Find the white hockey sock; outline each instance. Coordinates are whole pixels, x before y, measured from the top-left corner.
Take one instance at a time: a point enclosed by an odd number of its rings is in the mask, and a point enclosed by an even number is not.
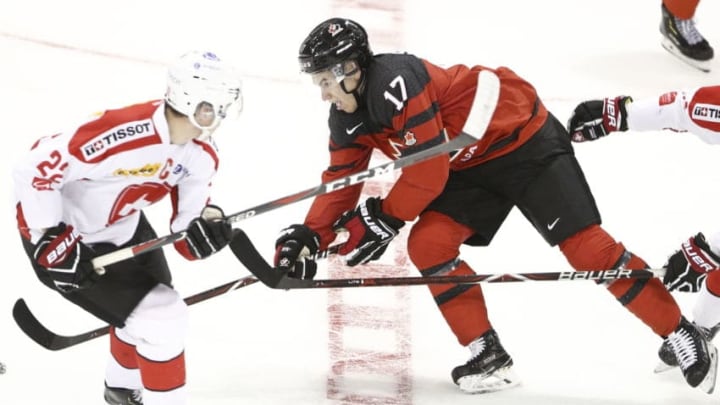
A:
[[[119,364],[112,355],[110,355],[106,367],[105,381],[108,387],[134,389],[132,390],[142,389],[142,383],[139,369],[127,369]]]
[[[693,310],[694,322],[698,325],[709,329],[720,323],[720,297],[717,296],[708,291],[707,286],[703,285],[702,289],[697,294],[697,298]]]

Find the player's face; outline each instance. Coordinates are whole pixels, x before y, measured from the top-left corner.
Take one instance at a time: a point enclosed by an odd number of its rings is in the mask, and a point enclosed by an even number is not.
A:
[[[358,106],[356,97],[352,94],[359,87],[361,76],[361,70],[355,60],[348,60],[339,63],[326,70],[314,73],[311,76],[314,84],[320,87],[321,91],[321,98],[334,104],[338,110],[351,113],[357,110]]]
[[[358,107],[354,96],[345,92],[333,73],[329,71],[325,71],[312,74],[313,83],[319,87],[321,92],[321,97],[323,101],[327,101],[333,103],[338,110],[350,113],[354,112]]]

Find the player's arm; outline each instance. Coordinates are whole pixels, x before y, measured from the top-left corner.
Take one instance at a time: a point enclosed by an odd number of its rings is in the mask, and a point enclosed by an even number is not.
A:
[[[647,131],[669,129],[678,132],[688,132],[697,136],[705,142],[711,144],[720,144],[720,86],[709,86],[695,89],[669,92],[656,97],[637,100],[628,106],[628,121],[629,129],[637,131]]]
[[[720,144],[720,86],[708,86],[690,90],[668,92],[659,96],[634,100],[625,96],[585,101],[578,104],[568,122],[568,130],[573,141],[578,142],[597,139],[613,132],[630,130],[637,131],[658,131],[667,129],[678,132],[688,132],[697,136],[707,143]]]
[[[340,216],[344,212],[353,208],[357,205],[363,186],[362,182],[330,193],[317,196],[313,201],[303,223],[318,234],[320,239],[319,247],[324,249],[335,240],[337,235],[333,228],[333,224]],[[352,144],[342,147],[330,141],[330,161],[328,167],[322,172],[321,183],[327,183],[367,169],[372,155],[372,148],[358,144]]]
[[[68,152],[68,141],[73,134],[69,133],[42,138],[33,147],[14,167],[12,173],[17,206],[18,226],[26,247],[26,251],[40,280],[63,293],[76,289],[90,287],[98,279],[90,260],[95,256],[93,251],[81,241],[82,237],[73,225],[62,222],[63,208],[61,190],[66,182],[81,174],[81,168]]]
[[[35,243],[46,229],[53,227],[59,224],[62,219],[63,207],[61,193],[62,188],[72,174],[74,167],[74,162],[68,151],[68,140],[72,134],[60,134],[40,139],[25,156],[20,159],[14,166],[12,172],[14,192],[18,207],[22,214],[21,231],[30,236],[31,242]]]
[[[217,171],[218,163],[216,151],[206,143],[197,142],[203,150],[193,162],[192,175],[181,180],[171,191],[171,199],[173,207],[173,214],[170,226],[171,232],[179,232],[185,229],[187,234],[185,239],[175,242],[174,246],[179,253],[188,260],[204,259],[217,252],[227,245],[232,237],[231,225],[224,220],[224,213],[221,208],[210,203],[211,182]]]
[[[305,219],[304,223],[291,225],[281,230],[275,244],[274,266],[291,277],[300,278],[313,278],[318,268],[312,256],[321,248],[326,248],[337,236],[333,224],[343,213],[353,208],[357,203],[364,184],[361,183],[337,190],[331,193],[319,195],[314,199]],[[372,150],[369,146],[353,143],[341,146],[333,142],[331,137],[329,146],[330,152],[330,161],[329,165],[322,174],[322,183],[327,183],[367,169],[371,158]]]
[[[444,155],[404,168],[399,178],[385,197],[372,196],[353,209],[345,212],[332,226],[335,231],[347,231],[349,235],[347,240],[339,250],[346,264],[352,266],[379,259],[407,221],[413,220],[441,193],[449,174],[449,157]],[[378,81],[382,86],[370,90],[368,96],[371,101],[372,113],[384,127],[391,128],[395,135],[386,140],[390,143],[382,146],[397,158],[416,153],[446,141],[437,101],[430,88],[427,72],[422,69],[412,69],[412,61],[407,69],[391,72],[387,79]]]

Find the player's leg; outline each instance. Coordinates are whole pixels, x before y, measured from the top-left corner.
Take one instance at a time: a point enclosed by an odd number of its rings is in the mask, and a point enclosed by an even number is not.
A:
[[[136,366],[139,370],[143,390],[142,395],[144,405],[165,405],[186,403],[187,397],[185,386],[186,374],[184,352],[184,341],[187,334],[188,320],[187,306],[177,292],[166,285],[158,284],[140,303],[127,320],[126,327],[116,330],[119,340],[125,341],[125,348],[130,358],[133,347],[135,352],[134,361],[127,361],[121,366]],[[115,370],[115,375],[108,374],[106,384],[110,387],[117,386],[123,376]],[[134,383],[137,381],[125,379],[121,384]],[[127,388],[127,384],[120,387]]]
[[[572,267],[578,271],[612,269],[610,268],[638,269],[647,268],[646,262],[614,240],[600,225],[600,216],[592,194],[582,171],[571,149],[571,145],[563,126],[552,117],[538,135],[545,140],[543,144],[535,143],[523,151],[528,161],[547,161],[546,165],[540,170],[519,198],[518,207],[550,245],[558,245]],[[676,302],[658,278],[646,279],[625,279],[615,280],[607,284],[607,288],[623,306],[639,318],[659,336],[675,341],[684,336],[691,336],[687,341],[687,350],[695,350],[698,354],[696,361],[688,362],[682,370],[690,386],[702,385],[704,390],[711,390],[714,385],[716,362],[715,349],[694,326],[684,319]],[[558,152],[567,149],[567,153],[549,154],[550,150]]]
[[[445,192],[431,205],[432,209],[442,210],[448,213],[432,210],[424,212],[411,230],[408,240],[408,252],[411,259],[422,275],[428,277],[444,275],[470,275],[475,273],[471,267],[459,257],[461,244],[487,245],[512,208],[510,203],[477,187],[467,187],[452,174]],[[464,392],[479,393],[505,389],[518,385],[519,380],[512,370],[512,359],[500,343],[499,337],[489,321],[482,289],[479,284],[459,285],[444,285],[429,285],[430,291],[443,316],[460,343],[471,350],[470,360],[452,370],[452,379]],[[472,228],[453,219],[447,213],[480,225]]]

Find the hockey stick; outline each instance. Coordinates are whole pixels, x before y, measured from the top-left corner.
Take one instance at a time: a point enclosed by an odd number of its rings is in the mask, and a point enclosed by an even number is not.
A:
[[[49,330],[36,318],[27,305],[23,298],[16,300],[13,309],[13,317],[17,324],[28,337],[46,349],[54,351],[60,350],[77,345],[107,334],[108,334],[111,326],[105,326],[86,332],[75,335],[59,335]],[[184,299],[187,305],[192,305],[240,288],[256,283],[258,279],[252,276],[247,276],[190,296]]]
[[[546,272],[530,273],[510,273],[417,277],[390,277],[368,278],[325,279],[306,280],[291,278],[271,266],[259,253],[245,233],[236,237],[230,245],[232,251],[245,267],[267,286],[274,289],[298,289],[331,288],[394,286],[426,285],[435,284],[464,284],[535,281],[563,281],[586,280],[600,282],[621,279],[662,277],[666,269],[629,270],[623,269],[584,271]],[[459,259],[447,264],[443,271],[450,271],[459,264]]]
[[[462,133],[457,137],[447,142],[440,144],[419,152],[331,182],[321,184],[315,187],[238,212],[225,217],[224,221],[232,224],[239,221],[316,196],[328,193],[361,183],[384,174],[460,149],[478,140],[468,134]],[[163,247],[185,238],[187,232],[181,231],[125,248],[97,257],[92,260],[93,265],[101,275],[105,266]]]
[[[105,326],[89,331],[75,335],[59,335],[46,328],[33,314],[22,298],[17,300],[13,308],[13,318],[24,333],[35,342],[49,350],[57,351],[80,344],[109,333],[110,326]],[[247,276],[209,289],[185,298],[184,300],[187,305],[192,305],[226,293],[255,283],[259,280],[252,276]],[[236,250],[255,249],[247,236],[243,237],[232,243]],[[326,258],[330,255],[336,254],[340,245],[335,245],[323,251],[318,252],[312,257],[316,260]],[[236,234],[245,235],[243,231],[237,229]]]
[[[436,157],[456,151],[459,156],[462,149],[477,141],[477,137],[468,134],[483,135],[495,111],[499,94],[499,80],[495,74],[489,71],[483,71],[479,74],[477,88],[471,112],[461,133],[453,139],[427,149],[363,171],[275,200],[257,206],[225,217],[223,220],[232,223],[245,219],[312,197],[328,193],[361,183],[386,173],[399,169]],[[106,334],[109,329],[101,328],[80,335],[63,337],[53,333],[43,326],[32,314],[23,299],[19,299],[13,310],[13,315],[17,323],[26,334],[38,343],[51,350],[59,350]],[[183,231],[174,233],[133,246],[121,249],[98,257],[93,260],[93,265],[101,275],[104,271],[103,267],[162,247],[183,239],[187,234]],[[250,248],[246,248],[257,253],[244,232],[239,231],[243,238],[235,238],[230,242],[233,252],[246,250],[240,245],[244,238]],[[323,257],[333,253],[332,248],[315,256]]]
[[[351,175],[304,190],[227,216],[223,219],[230,224],[252,217],[313,197],[325,194],[364,182],[384,174],[416,164],[423,161],[456,151],[455,156],[459,156],[462,149],[477,141],[479,136],[484,134],[493,116],[499,96],[500,86],[498,77],[492,71],[484,70],[479,73],[476,91],[470,113],[462,130],[458,136],[441,144],[426,149]],[[101,275],[104,271],[103,267],[159,248],[185,238],[185,231],[181,231],[112,252],[96,258],[91,262]]]
[[[315,187],[290,195],[226,216],[223,220],[231,224],[252,217],[316,196],[328,193],[361,183],[384,174],[460,149],[478,140],[473,137],[464,133],[451,140],[416,153],[407,156],[331,182],[323,183]],[[92,259],[93,266],[97,269],[168,245],[185,238],[187,232],[181,231],[125,248]]]

